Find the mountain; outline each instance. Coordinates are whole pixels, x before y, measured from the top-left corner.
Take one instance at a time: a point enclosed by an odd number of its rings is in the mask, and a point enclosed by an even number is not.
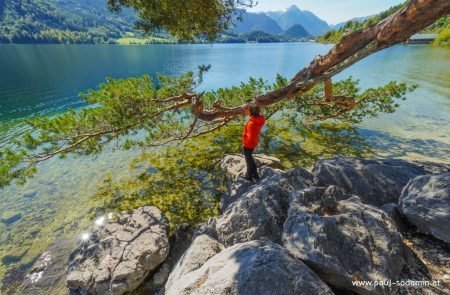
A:
[[[248,33],[254,31],[260,31],[272,34],[282,34],[283,30],[276,21],[271,18],[267,15],[263,13],[254,13],[244,12],[242,15],[241,20],[236,20],[234,30],[239,33]]]
[[[303,38],[310,37],[311,35],[304,27],[299,24],[296,24],[287,30],[284,34],[286,37],[293,38]]]
[[[297,6],[294,5],[285,11],[271,12],[267,12],[266,14],[275,20],[276,20],[283,30],[287,30],[293,26],[299,24],[303,26],[311,35],[316,36],[321,35],[330,30],[329,24],[315,15],[309,11],[304,11],[300,10]]]
[[[0,5],[0,43],[112,43],[116,39],[120,37],[127,32],[133,31],[133,25],[136,18],[130,11],[126,11],[120,14],[114,14],[108,11],[105,0],[1,0]]]

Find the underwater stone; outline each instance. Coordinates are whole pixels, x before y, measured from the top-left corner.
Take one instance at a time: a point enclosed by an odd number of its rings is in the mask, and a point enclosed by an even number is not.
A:
[[[4,223],[9,225],[21,219],[22,218],[22,214],[20,212],[12,211],[6,211],[1,215],[0,220]]]
[[[37,193],[36,191],[27,191],[23,193],[23,197],[26,198],[31,199],[35,197],[36,197]]]

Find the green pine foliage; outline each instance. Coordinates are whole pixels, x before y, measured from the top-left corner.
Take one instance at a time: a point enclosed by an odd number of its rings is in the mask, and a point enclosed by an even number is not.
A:
[[[140,167],[144,171],[139,177],[119,181],[106,177],[94,199],[99,205],[93,215],[98,215],[106,212],[127,210],[142,206],[156,206],[164,212],[170,221],[172,230],[182,223],[194,224],[205,221],[210,217],[217,216],[220,198],[226,190],[226,182],[217,165],[224,154],[241,153],[241,136],[245,118],[239,118],[219,130],[186,141],[179,145],[175,143],[162,149],[145,152],[134,161],[132,168]],[[300,167],[308,168],[319,159],[339,155],[362,157],[375,153],[358,132],[357,124],[365,117],[377,116],[383,112],[393,112],[405,93],[412,89],[403,84],[392,82],[384,87],[368,89],[362,93],[358,88],[358,81],[349,78],[334,84],[336,93],[354,95],[359,98],[361,106],[353,112],[331,120],[318,120],[317,114],[325,115],[334,111],[324,107],[312,107],[310,103],[322,97],[323,87],[317,87],[310,92],[273,109],[265,109],[264,114],[269,117],[265,132],[261,136],[260,146],[257,151],[280,158],[285,168]],[[249,83],[244,83],[239,86],[219,90],[205,94],[205,98],[213,100],[219,97],[227,101],[241,102],[240,95],[250,95],[274,88],[261,79],[250,79]],[[277,86],[284,85],[287,80],[278,76]]]
[[[68,153],[79,155],[89,155],[99,153],[112,142],[119,148],[128,149],[134,146],[143,147],[157,146],[176,141],[182,141],[188,137],[203,135],[221,126],[221,121],[205,122],[200,120],[191,128],[191,124],[196,121],[191,109],[191,103],[166,99],[193,92],[202,81],[203,74],[210,67],[201,67],[198,75],[190,72],[178,77],[160,76],[155,81],[147,76],[120,80],[108,79],[106,83],[100,85],[100,89],[82,94],[89,107],[71,111],[55,117],[40,117],[28,120],[29,132],[20,137],[9,147],[0,151],[0,186],[6,185],[15,179],[25,181],[28,176],[36,172],[37,164],[56,156],[64,157]],[[355,97],[356,107],[349,111],[341,110],[332,104],[322,103],[323,87],[319,85],[307,93],[302,93],[295,99],[282,102],[265,110],[269,113],[277,112],[293,126],[302,125],[307,126],[331,118],[340,124],[353,125],[360,123],[365,117],[372,117],[384,112],[393,112],[398,105],[398,100],[414,88],[402,83],[392,82],[382,87],[369,89],[362,91],[357,87],[358,81],[351,78],[334,83],[335,94]],[[279,76],[274,84],[269,83],[263,79],[250,78],[248,82],[242,83],[237,86],[204,92],[200,96],[205,109],[212,109],[215,102],[221,100],[224,107],[240,106],[246,103],[248,99],[282,87],[288,83],[287,79]],[[234,117],[228,124],[238,123],[243,124],[241,117]]]

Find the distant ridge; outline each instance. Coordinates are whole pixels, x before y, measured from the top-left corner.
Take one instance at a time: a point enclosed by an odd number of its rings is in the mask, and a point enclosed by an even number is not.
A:
[[[310,37],[311,35],[302,25],[298,24],[296,24],[287,30],[284,34],[286,37],[293,38],[303,38]]]
[[[321,19],[311,12],[309,11],[304,11],[300,10],[297,6],[294,5],[290,7],[285,11],[269,12],[265,13],[275,20],[276,20],[283,30],[288,30],[293,26],[299,24],[305,28],[312,36],[317,36],[321,35],[330,30],[330,27],[327,22]]]
[[[341,22],[334,25],[330,25],[331,28],[337,30],[343,27],[347,22],[352,21],[352,22],[355,21],[362,23],[366,21],[366,20],[371,18],[377,15],[369,15],[371,16],[359,17],[355,17],[347,21]]]
[[[275,34],[282,34],[283,30],[276,21],[271,18],[264,13],[254,13],[244,12],[242,15],[242,20],[236,20],[234,30],[239,33],[248,33],[254,31],[261,31],[266,33]]]

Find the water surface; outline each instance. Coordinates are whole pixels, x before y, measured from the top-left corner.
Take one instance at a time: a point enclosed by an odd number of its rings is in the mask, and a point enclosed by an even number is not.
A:
[[[75,45],[71,46],[49,45],[24,45],[0,46],[0,145],[5,145],[22,130],[21,120],[26,117],[55,114],[70,108],[78,108],[85,104],[76,94],[90,88],[94,88],[107,77],[122,78],[147,74],[153,76],[157,73],[173,75],[196,69],[198,65],[211,64],[213,69],[205,75],[203,89],[235,85],[251,76],[274,80],[277,73],[290,77],[306,65],[318,54],[324,54],[330,49],[330,45],[307,43],[290,43],[286,44],[164,45],[134,46],[105,46]],[[360,79],[363,88],[380,86],[392,80],[404,81],[419,84],[418,90],[408,95],[408,99],[396,113],[383,115],[379,118],[367,120],[361,125],[361,131],[383,156],[436,161],[449,163],[450,131],[450,49],[424,46],[397,46],[371,56],[340,74],[337,78],[344,78],[350,75]],[[12,185],[0,190],[0,216],[9,210],[22,213],[22,218],[11,225],[0,224],[0,278],[7,268],[30,262],[56,237],[75,231],[94,205],[91,196],[95,193],[98,183],[110,172],[115,178],[128,177],[134,173],[127,168],[131,158],[138,155],[138,150],[123,152],[107,152],[97,157],[70,158],[63,161],[55,159],[41,165],[39,174],[23,186]]]

